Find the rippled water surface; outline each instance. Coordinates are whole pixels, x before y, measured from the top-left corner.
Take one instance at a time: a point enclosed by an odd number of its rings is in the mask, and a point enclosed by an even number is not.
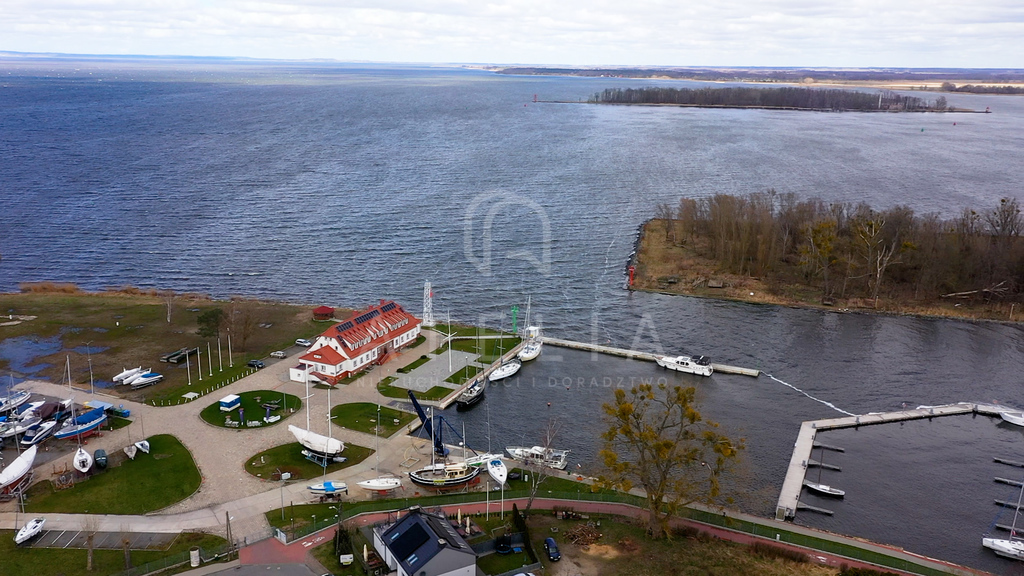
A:
[[[721,362],[761,369],[840,410],[859,413],[966,400],[1024,403],[1020,386],[1024,336],[1018,327],[924,319],[847,315],[625,292],[623,270],[638,224],[653,214],[655,203],[722,192],[742,194],[772,187],[779,191],[952,215],[965,205],[983,209],[1005,196],[1023,195],[1024,98],[949,95],[951,105],[994,110],[991,115],[843,114],[621,107],[536,103],[532,99],[576,101],[606,87],[644,84],[620,79],[506,77],[475,70],[381,67],[216,65],[107,67],[87,62],[38,66],[4,62],[0,73],[0,290],[33,280],[72,281],[90,289],[126,284],[357,307],[387,296],[418,312],[423,280],[434,281],[436,309],[463,321],[500,326],[502,311],[532,295],[534,316],[550,335],[669,352],[701,352]],[[824,456],[844,469],[827,479],[848,493],[831,518],[800,513],[797,522],[904,546],[911,550],[999,572],[1009,565],[980,549],[980,538],[998,511],[989,500],[1007,495],[991,476],[1015,474],[990,462],[993,455],[1024,460],[1022,432],[985,417],[964,417],[834,432],[822,436],[848,452]],[[772,379],[717,375],[702,381],[660,372],[656,366],[547,347],[540,360],[524,368],[517,382],[489,390],[486,404],[465,415],[473,445],[486,436],[488,411],[493,446],[534,441],[552,413],[564,419],[561,441],[575,452],[574,462],[593,467],[600,405],[612,398],[609,383],[662,377],[699,386],[706,414],[748,441],[744,508],[767,515],[773,508],[800,422],[840,413]]]

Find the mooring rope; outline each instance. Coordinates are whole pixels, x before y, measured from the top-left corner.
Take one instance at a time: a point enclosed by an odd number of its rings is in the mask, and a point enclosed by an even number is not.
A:
[[[769,374],[765,374],[773,380],[793,389],[798,392],[815,401],[823,404],[843,414],[850,416],[857,416],[854,414],[846,411],[839,408],[830,402],[817,398],[798,388]]]

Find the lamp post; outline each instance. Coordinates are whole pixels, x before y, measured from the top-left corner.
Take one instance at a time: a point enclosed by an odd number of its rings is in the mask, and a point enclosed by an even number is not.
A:
[[[88,363],[89,366],[90,378],[91,394],[95,394],[94,382],[93,373],[91,362],[91,350],[90,346],[92,341],[86,343]]]

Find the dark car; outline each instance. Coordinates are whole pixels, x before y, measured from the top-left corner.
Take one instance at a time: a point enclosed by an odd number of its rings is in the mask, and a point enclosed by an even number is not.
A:
[[[263,361],[259,360],[250,360],[247,364],[247,366],[259,369],[261,369],[265,367],[265,363]]]
[[[558,561],[562,558],[556,542],[553,537],[547,537],[544,542],[544,547],[547,553],[548,557],[550,561]]]

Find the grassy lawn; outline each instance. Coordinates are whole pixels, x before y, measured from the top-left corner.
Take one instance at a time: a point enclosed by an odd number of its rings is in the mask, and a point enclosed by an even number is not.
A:
[[[473,365],[467,365],[447,378],[445,381],[460,385],[463,384],[478,374],[482,369]]]
[[[26,508],[29,513],[46,512],[120,514],[143,514],[161,509],[187,498],[200,487],[201,477],[190,453],[177,439],[169,435],[158,435],[148,438],[152,448],[149,454],[139,452],[134,460],[125,460],[122,464],[95,475],[69,489],[56,491],[49,482],[39,482],[29,490]]]
[[[332,539],[326,543],[314,548],[311,553],[333,576],[351,576],[362,575],[362,570],[357,560],[348,566],[342,566],[339,561],[338,557],[334,553],[334,544]],[[372,549],[372,545],[368,544],[365,539],[359,538],[357,543],[357,539],[353,536],[353,546],[359,550],[353,552],[357,554],[361,554],[362,544],[366,542],[369,549]]]
[[[0,534],[0,558],[4,558],[0,566],[0,573],[7,575],[28,575],[47,576],[60,574],[66,576],[88,576],[117,573],[125,569],[123,552],[119,550],[94,550],[93,572],[86,571],[86,561],[87,551],[83,549],[39,548],[24,548],[16,547],[13,540],[14,531],[4,529]],[[197,533],[182,533],[174,540],[168,550],[133,550],[130,554],[133,565],[138,566],[187,551],[195,545],[206,550],[216,550],[227,544],[222,537]]]
[[[489,364],[497,360],[501,355],[515,347],[520,342],[520,338],[513,336],[507,336],[506,338],[494,340],[490,339],[484,340],[454,340],[451,344],[452,349],[460,351],[480,355],[479,362]],[[445,344],[433,351],[434,355],[439,355],[447,351],[449,345]]]
[[[566,564],[579,566],[580,573],[596,576],[614,576],[620,574],[643,576],[661,576],[667,574],[729,576],[736,574],[755,574],[769,576],[831,576],[837,574],[837,569],[813,563],[799,563],[783,559],[762,557],[753,553],[750,547],[700,535],[687,537],[680,536],[670,540],[649,540],[643,527],[621,518],[601,517],[600,539],[585,550],[571,543],[563,534],[585,520],[559,520],[548,514],[531,514],[529,521],[532,545],[548,570],[555,570]],[[559,563],[550,563],[544,554],[543,539],[549,536],[554,536],[563,555]],[[552,527],[558,527],[558,533],[551,533]]]
[[[324,330],[324,325],[312,321],[309,307],[261,301],[216,301],[197,294],[175,295],[171,301],[171,321],[167,322],[167,302],[154,291],[144,291],[132,288],[98,293],[75,292],[75,288],[50,287],[52,291],[0,294],[0,313],[37,316],[18,325],[4,327],[3,338],[21,337],[36,339],[56,337],[60,349],[54,352],[48,350],[30,363],[50,364],[35,375],[60,383],[66,354],[70,356],[73,382],[79,386],[88,386],[90,358],[96,380],[107,381],[126,367],[150,367],[166,376],[162,383],[133,392],[124,387],[110,388],[109,392],[129,398],[177,402],[186,391],[200,391],[243,371],[247,359],[264,357],[274,350],[287,349],[296,338],[313,336]],[[159,362],[161,355],[181,348],[196,346],[203,350],[204,381],[198,382],[196,358],[192,358],[192,387],[188,386],[185,366]],[[224,371],[219,370],[217,338],[202,338],[196,334],[198,315],[213,308],[224,310],[225,321],[222,325],[221,348]],[[252,319],[245,343],[239,335],[231,339],[235,369],[229,369],[226,323],[233,316],[240,325],[245,317]],[[209,376],[207,341],[213,356],[214,376]],[[6,360],[0,360],[0,370],[6,371],[12,368]],[[243,330],[236,326],[235,335]]]
[[[455,336],[469,337],[493,335],[498,335],[502,333],[492,329],[453,323],[449,325],[443,324],[438,324],[432,329],[437,332],[444,335],[451,333]]]
[[[282,509],[273,510],[265,513],[266,518],[272,526],[288,532],[294,524],[295,529],[311,523],[314,515],[319,523],[325,518],[334,518],[338,514],[337,509],[338,504],[326,503],[324,504],[311,504],[289,505]]]
[[[334,424],[344,428],[373,434],[378,423],[381,437],[387,438],[416,419],[416,415],[386,407],[379,407],[380,423],[376,422],[378,415],[378,405],[370,403],[352,403],[338,405],[332,408],[331,415]],[[397,425],[395,419],[399,420]]]
[[[378,390],[382,395],[392,398],[408,399],[408,389],[390,385],[398,379],[392,375],[383,379],[377,386]],[[423,393],[417,392],[415,396],[419,399],[432,400],[439,400],[445,397],[454,390],[443,386],[435,386]]]
[[[247,472],[254,476],[269,480],[275,471],[292,473],[292,479],[312,479],[320,476],[325,472],[322,467],[304,457],[301,453],[303,449],[300,443],[296,442],[276,447],[257,454],[249,459],[246,463],[245,468]],[[346,444],[342,455],[347,459],[340,463],[333,463],[327,467],[327,474],[360,463],[373,453],[372,449],[350,444]]]
[[[271,411],[271,416],[280,415],[282,419],[272,424],[263,423],[263,427],[275,425],[285,420],[302,406],[302,401],[294,395],[266,390],[258,390],[240,393],[241,407],[245,420],[262,420],[267,411],[260,404],[276,401],[281,408]],[[219,399],[224,396],[217,396],[217,400],[200,413],[201,418],[208,423],[225,428],[226,416],[230,416],[233,421],[238,422],[241,416],[237,409],[230,412],[224,412],[220,410]],[[240,427],[245,427],[244,421]]]
[[[530,564],[529,556],[525,552],[517,553],[512,553],[504,555],[493,553],[482,557],[478,557],[477,565],[485,574],[492,575],[498,575]]]
[[[429,361],[430,359],[427,355],[423,355],[411,363],[403,367],[398,369],[397,372],[405,374],[410,372],[415,369]]]
[[[107,429],[112,430],[116,430],[127,426],[131,424],[132,420],[115,416],[108,416],[106,426]]]

